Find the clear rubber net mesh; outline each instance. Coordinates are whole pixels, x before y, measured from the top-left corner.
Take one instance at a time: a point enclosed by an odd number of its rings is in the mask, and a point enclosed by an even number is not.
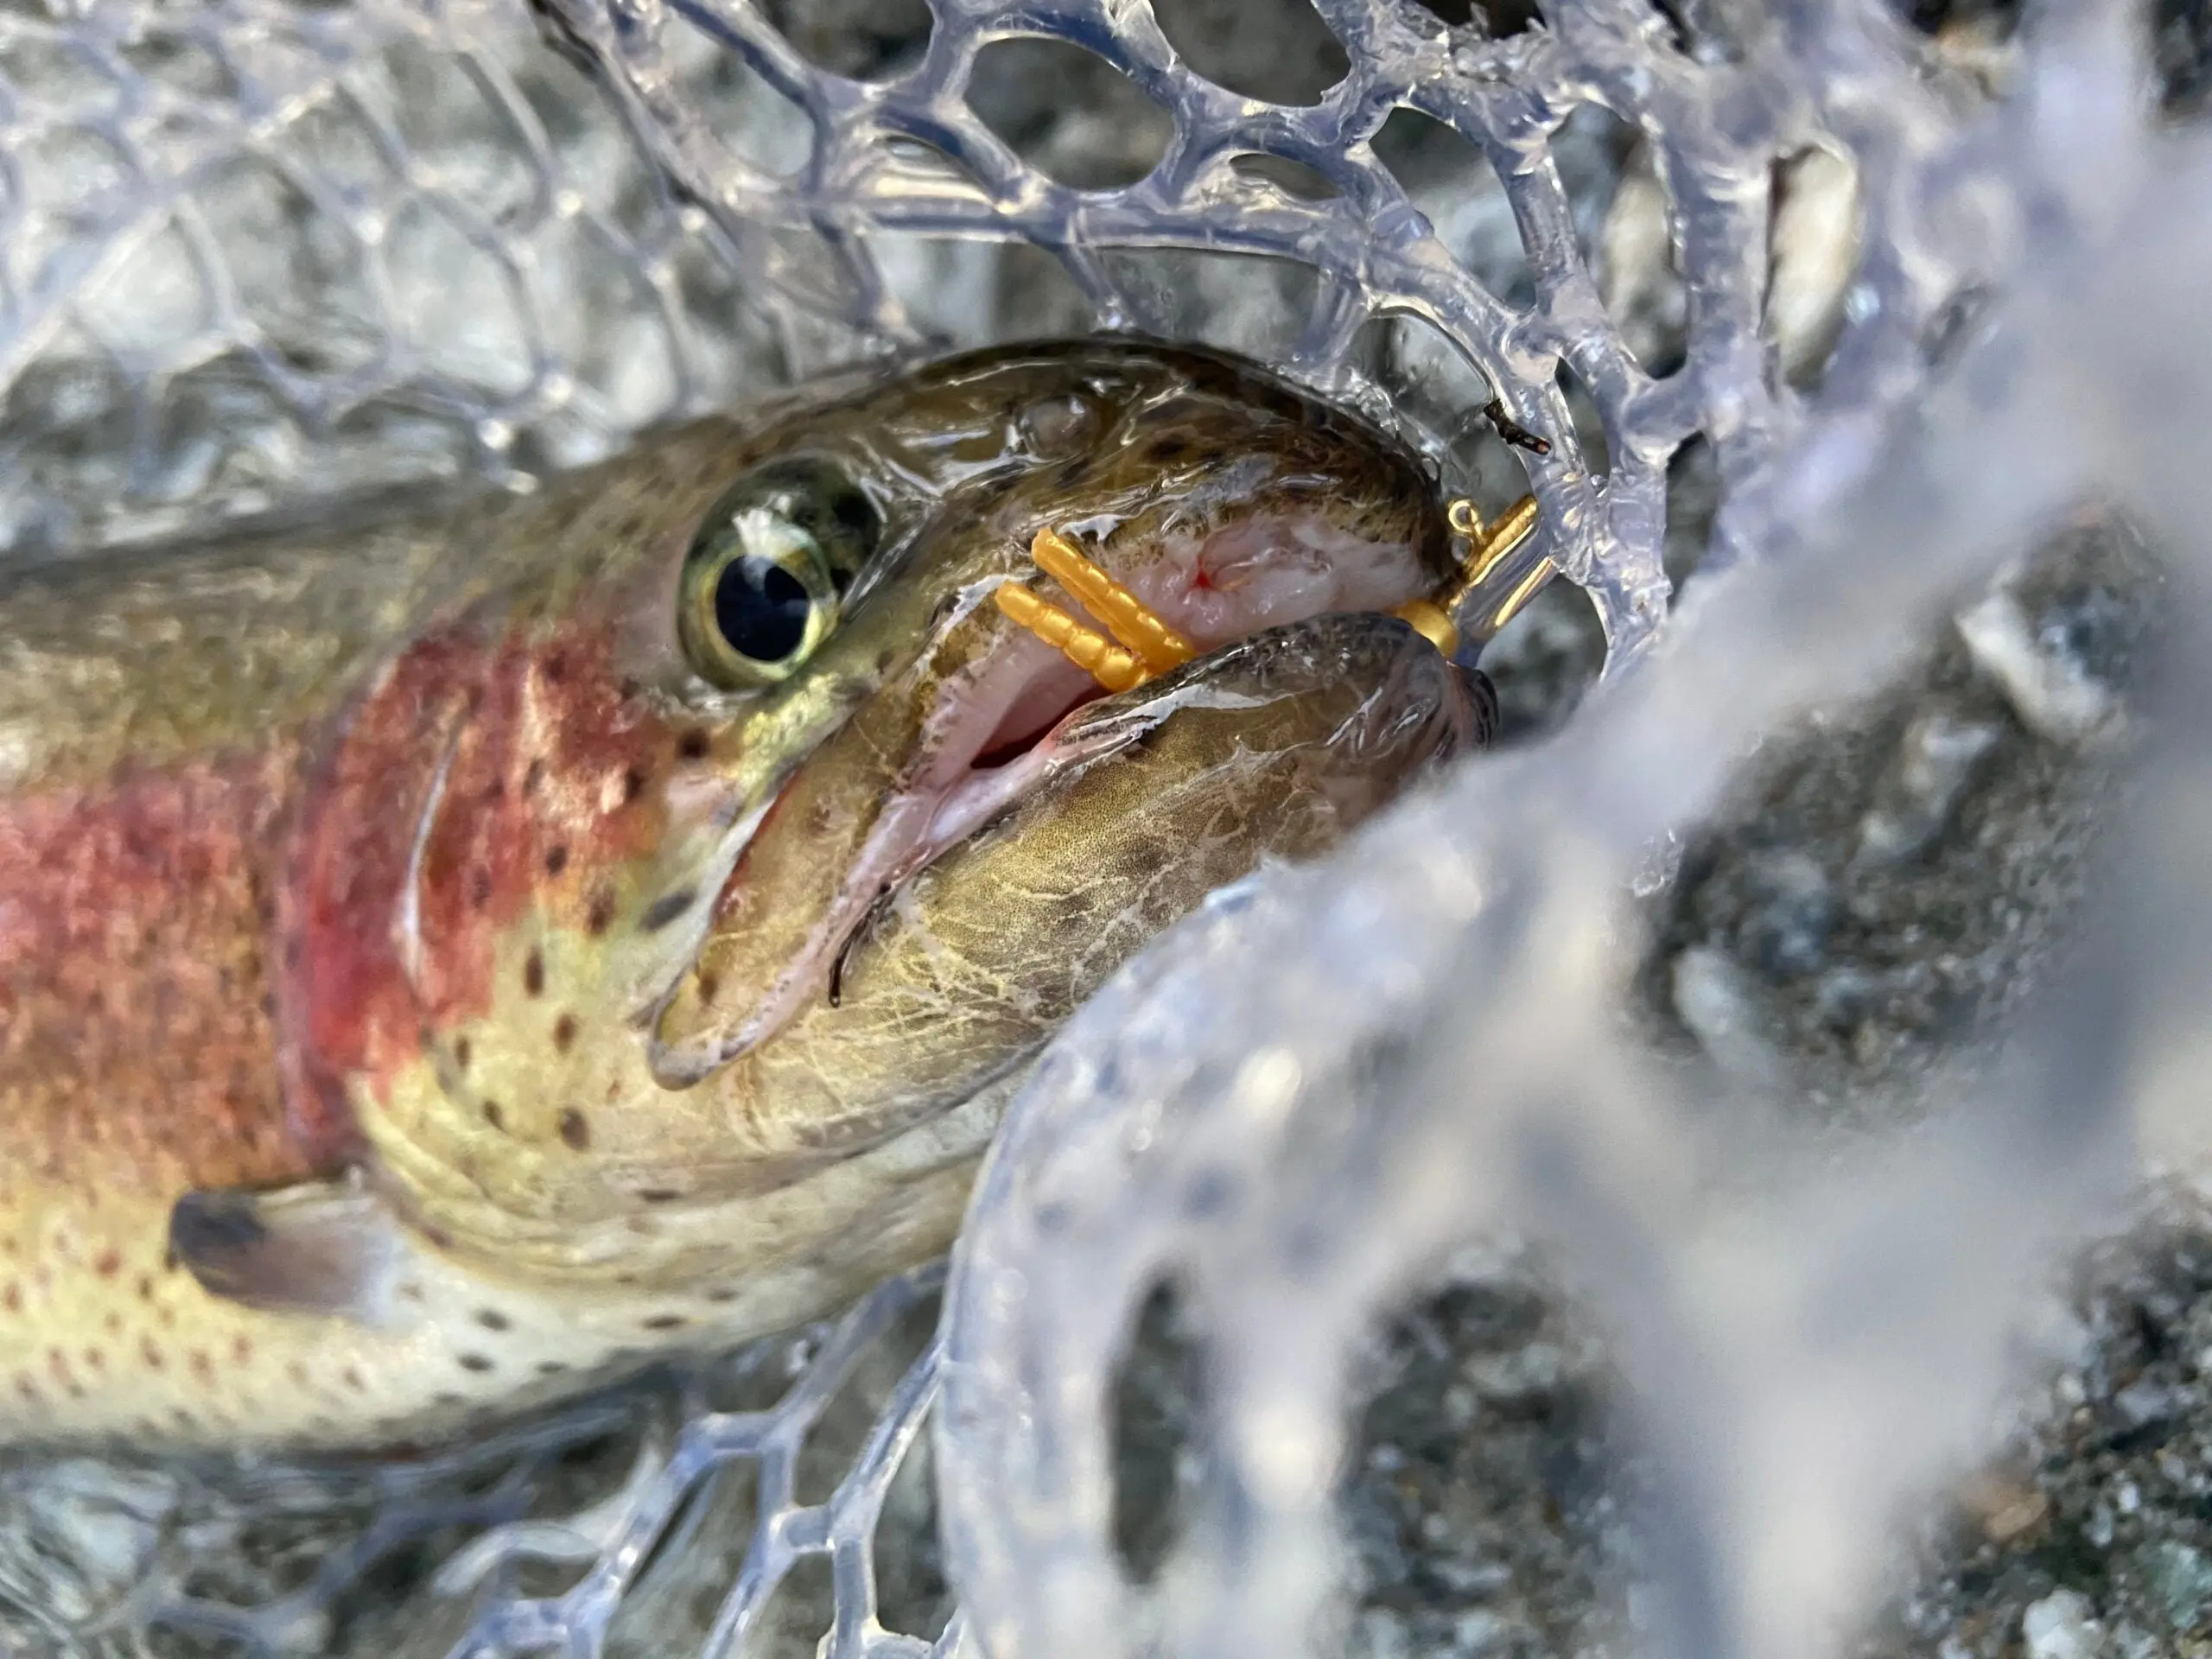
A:
[[[1638,896],[1665,887],[1676,847],[1764,733],[1878,678],[1959,596],[2091,499],[2126,508],[2168,551],[2174,629],[2199,646],[2212,353],[2198,276],[2212,251],[2212,153],[2153,108],[2144,19],[2118,6],[2058,7],[2011,40],[1955,17],[1934,38],[1873,0],[1429,9],[1404,1],[760,1],[88,3],[0,10],[0,542],[29,561],[334,508],[434,479],[528,480],[611,453],[641,426],[748,398],[854,359],[1099,326],[1207,339],[1249,352],[1393,424],[1486,510],[1535,489],[1542,551],[1588,596],[1608,652],[1607,683],[1557,735],[1468,768],[1313,869],[1263,871],[1169,934],[1073,1022],[1012,1111],[953,1262],[886,1287],[837,1323],[664,1376],[458,1450],[306,1469],[11,1455],[0,1463],[0,1650],[167,1652],[1046,1654],[1397,1652],[1351,1613],[1363,1547],[1340,1494],[1375,1389],[1378,1331],[1441,1282],[1511,1309],[1532,1261],[1574,1294],[1553,1363],[1599,1331],[1636,1474],[1600,1506],[1618,1597],[1558,1565],[1541,1582],[1605,1607],[1546,1624],[1565,1643],[1707,1655],[1831,1649],[1896,1587],[1895,1523],[1995,1437],[2041,1357],[2051,1262],[2129,1190],[2143,1155],[2191,1161],[2207,917],[2202,738],[2101,733],[2141,751],[2130,851],[2072,966],[2038,988],[2016,1042],[1884,1134],[1817,1135],[1758,1068],[1662,1064],[1628,1016]],[[1595,648],[1562,612],[1508,652],[1570,658]],[[1438,1648],[1535,1651],[1465,1614]],[[2183,649],[2168,697],[2201,708],[2203,651]],[[1489,407],[1548,448],[1503,442]],[[1671,620],[1669,574],[1700,573]]]

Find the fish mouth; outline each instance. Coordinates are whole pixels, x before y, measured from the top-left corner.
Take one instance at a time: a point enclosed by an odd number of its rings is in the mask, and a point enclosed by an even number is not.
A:
[[[933,715],[928,761],[914,772],[899,804],[912,803],[912,816],[889,814],[855,861],[855,873],[878,878],[875,887],[894,888],[1016,804],[1059,772],[1134,740],[1135,729],[1122,728],[1090,738],[1069,729],[1082,709],[1109,694],[1098,681],[1040,640],[1023,632],[1008,637],[976,677],[949,695]],[[1426,580],[1409,542],[1363,539],[1310,514],[1249,518],[1204,537],[1166,539],[1130,587],[1142,602],[1198,648],[1191,671],[1201,675],[1211,654],[1271,627],[1296,624],[1335,611],[1389,610],[1420,592]],[[988,601],[995,580],[963,596],[962,614]],[[1104,632],[1103,620],[1084,616],[1078,600],[1058,601]]]
[[[872,913],[924,870],[1071,767],[1091,764],[1141,738],[1157,720],[1081,721],[1084,709],[1109,694],[1095,678],[1033,634],[1009,626],[1005,638],[970,670],[946,683],[926,717],[915,753],[813,929],[743,1019],[709,1045],[653,1043],[655,1071],[672,1084],[693,1083],[772,1037],[816,995],[836,999],[842,962]],[[1148,608],[1192,643],[1198,655],[1177,674],[1178,682],[1202,680],[1214,653],[1262,632],[1337,612],[1388,611],[1425,589],[1431,579],[1411,538],[1368,539],[1312,512],[1255,515],[1203,535],[1171,532],[1157,539],[1127,585]],[[925,663],[951,632],[988,607],[1003,578],[990,577],[961,590],[921,655]],[[1160,690],[1159,719],[1175,704],[1173,690]],[[1055,599],[1082,618],[1079,601]]]

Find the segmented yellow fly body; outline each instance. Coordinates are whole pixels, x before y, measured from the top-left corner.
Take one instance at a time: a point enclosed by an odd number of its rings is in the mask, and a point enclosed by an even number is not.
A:
[[[1192,658],[1196,653],[1192,645],[1088,558],[1058,531],[1048,528],[1039,531],[1030,547],[1032,561],[1074,594],[1112,632],[1112,641],[1019,582],[1007,582],[996,590],[995,601],[1002,612],[1094,677],[1109,692],[1125,691]]]

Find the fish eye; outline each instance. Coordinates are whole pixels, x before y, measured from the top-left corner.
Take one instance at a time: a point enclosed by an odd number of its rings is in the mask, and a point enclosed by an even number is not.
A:
[[[794,673],[836,629],[843,594],[879,546],[881,518],[866,493],[833,462],[798,461],[773,463],[748,474],[721,496],[703,519],[687,556],[681,581],[679,632],[690,665],[704,678],[728,690],[752,689],[773,684]]]

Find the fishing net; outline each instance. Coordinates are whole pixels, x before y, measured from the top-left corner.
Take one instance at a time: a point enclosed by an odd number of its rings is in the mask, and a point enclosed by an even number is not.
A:
[[[2212,372],[2198,275],[2212,249],[2212,157],[2184,124],[2202,83],[2202,15],[2084,4],[2031,18],[1854,0],[1421,7],[1406,0],[763,0],[88,3],[0,10],[1,542],[37,561],[467,479],[515,486],[613,451],[631,431],[867,357],[1096,326],[1204,338],[1249,352],[1395,425],[1485,510],[1535,489],[1542,553],[1573,580],[1496,648],[1508,712],[1555,723],[1601,650],[1609,683],[1557,734],[1467,769],[1314,869],[1263,871],[1172,932],[1077,1019],[1013,1109],[950,1268],[896,1281],[843,1318],[442,1452],[308,1469],[10,1454],[0,1466],[0,1649],[103,1652],[992,1654],[1650,1650],[1791,1655],[1858,1640],[1904,1581],[1898,1529],[2008,1431],[2031,1446],[2075,1405],[2145,1422],[2187,1416],[2193,1338],[2116,1375],[2046,1294],[2069,1240],[2112,1217],[2145,1153],[2195,1168],[2207,753],[2120,696],[2082,641],[2160,582],[2173,708],[2202,708],[2202,430]],[[1636,1012],[1649,915],[1700,881],[1682,850],[1768,734],[1924,663],[1928,622],[1970,601],[1948,647],[2004,712],[1915,717],[1848,859],[1868,883],[1920,849],[2006,720],[2136,812],[2082,943],[2006,988],[2011,1047],[1978,1046],[1893,1109],[1840,1113],[1763,1036],[1761,993],[1725,950],[1672,955],[1673,1049]],[[2044,1564],[1956,1651],[2097,1652],[2100,1610]],[[1832,882],[1768,855],[1753,909],[1775,951]],[[2142,1535],[2162,1606],[2212,1598],[2203,1539]],[[2053,1497],[2020,1485],[1982,1505],[1993,1543],[2048,1535]],[[2065,526],[2062,567],[1978,584]],[[2032,932],[2047,898],[1957,929]],[[1938,978],[1970,951],[1948,940],[1912,964]],[[2168,1289],[2156,1319],[2186,1327],[2196,1293]],[[1892,1617],[1936,1629],[1939,1585]],[[2164,575],[2112,509],[2148,527]]]

